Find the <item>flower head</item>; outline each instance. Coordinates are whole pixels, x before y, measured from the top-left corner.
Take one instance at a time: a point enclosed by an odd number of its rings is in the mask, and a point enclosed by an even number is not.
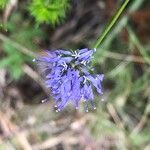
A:
[[[47,56],[45,56],[34,59],[38,64],[40,64],[44,72],[46,72],[46,77],[45,82],[47,87],[51,89],[51,93],[54,98],[56,102],[57,111],[61,111],[68,103],[70,101],[72,102],[76,109],[77,108],[78,108],[80,100],[84,100],[86,102],[91,102],[92,105],[94,109],[96,108],[93,101],[94,97],[93,90],[92,88],[95,87],[98,93],[101,94],[103,93],[101,84],[103,80],[104,76],[103,74],[98,74],[100,75],[94,74],[90,74],[91,69],[89,64],[91,60],[94,50],[90,50],[86,48],[84,49],[83,49],[72,52],[64,50],[56,50],[52,52],[46,50]],[[86,108],[86,111],[88,111],[88,108]]]

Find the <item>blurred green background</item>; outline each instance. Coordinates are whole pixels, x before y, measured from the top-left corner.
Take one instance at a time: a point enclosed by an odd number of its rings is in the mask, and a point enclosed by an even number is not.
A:
[[[42,104],[41,100],[45,98],[48,94],[36,65],[31,60],[38,55],[42,55],[45,49],[53,50],[58,48],[74,50],[87,47],[92,48],[96,41],[108,24],[124,0],[28,0],[0,0],[0,150],[83,150],[150,150],[150,52],[150,0],[131,0],[118,21],[97,50],[93,59],[93,64],[97,73],[105,73],[105,79],[103,84],[104,90],[104,95],[100,97],[95,93],[97,110],[91,110],[86,114],[83,103],[78,111],[74,110],[70,105],[60,113],[56,113],[53,107],[54,104],[52,98],[47,102]]]

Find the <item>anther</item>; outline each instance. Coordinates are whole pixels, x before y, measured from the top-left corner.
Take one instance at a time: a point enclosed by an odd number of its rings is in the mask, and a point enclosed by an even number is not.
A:
[[[44,103],[48,101],[47,97],[46,99],[41,100],[41,103]]]
[[[35,58],[31,61],[35,62],[37,60]]]
[[[88,112],[88,109],[86,109],[86,112]]]
[[[57,109],[56,112],[60,112],[60,109]]]

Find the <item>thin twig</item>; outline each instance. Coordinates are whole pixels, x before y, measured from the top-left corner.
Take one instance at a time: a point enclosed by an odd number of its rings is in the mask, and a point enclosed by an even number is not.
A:
[[[144,113],[139,122],[133,130],[130,136],[136,135],[137,134],[142,130],[144,126],[147,122],[148,120],[148,116],[150,113],[149,111],[150,103],[146,106]]]
[[[31,67],[26,64],[24,64],[22,70],[23,68],[24,73],[26,74],[40,85],[44,92],[48,95],[49,95],[48,92],[47,88],[45,87],[44,82],[37,72],[32,69]]]
[[[57,121],[48,121],[50,120],[40,123],[42,124],[37,124],[33,126],[27,127],[25,126],[21,128],[21,127],[16,129],[13,133],[12,131],[12,134],[8,135],[5,135],[1,136],[2,141],[3,140],[7,140],[15,137],[19,134],[24,133],[22,134],[27,134],[27,135],[32,132],[39,134],[42,132],[44,132],[48,133],[52,135],[54,135],[58,133],[61,133],[67,130],[69,130],[70,124],[71,124],[71,120],[68,121],[68,118],[66,119],[63,118],[62,122],[58,122],[60,123],[58,125]]]
[[[112,52],[107,52],[103,55],[105,55],[105,57],[112,58],[113,59],[122,60],[130,62],[141,63],[145,63],[143,64],[147,63],[142,57],[138,56],[129,55],[123,54]]]
[[[26,55],[33,57],[38,57],[38,55],[25,47],[14,41],[2,34],[0,34],[0,40],[4,41],[2,42],[7,42],[7,41],[13,45],[17,50]]]
[[[3,113],[1,110],[0,113],[0,121],[1,129],[4,135],[5,136],[9,136],[18,129],[16,125],[12,122],[10,120],[6,113]]]
[[[108,103],[107,106],[108,111],[111,116],[116,124],[116,125],[122,129],[123,129],[123,124],[120,118],[117,113],[117,112],[114,107],[111,103]]]
[[[128,30],[131,41],[134,45],[135,46],[137,47],[140,53],[143,57],[144,60],[149,64],[150,64],[150,58],[142,44],[141,44],[139,40],[134,32],[135,31],[131,31],[133,30],[129,27],[127,27],[127,31]]]
[[[145,146],[144,150],[150,150],[150,142],[149,144]]]
[[[33,57],[38,57],[38,54],[35,53],[31,51],[25,47],[16,42],[15,42],[4,35],[2,34],[0,34],[0,39],[5,42],[7,41],[11,43],[17,50],[26,55]],[[23,67],[23,70],[25,74],[26,74],[39,84],[47,95],[48,93],[48,92],[44,84],[42,83],[44,83],[40,76],[39,76],[37,72],[36,72],[29,66],[25,64]]]
[[[33,150],[40,150],[49,148],[49,149],[59,144],[59,143],[63,143],[71,145],[72,144],[77,144],[79,142],[79,138],[76,137],[72,135],[72,132],[68,132],[68,131],[64,133],[63,133],[60,135],[56,137],[52,137],[48,139],[42,143],[38,144],[32,146]]]
[[[26,150],[32,150],[32,148],[27,138],[27,137],[26,133],[18,133],[16,137],[18,142],[19,142],[19,144],[21,148],[21,149]]]

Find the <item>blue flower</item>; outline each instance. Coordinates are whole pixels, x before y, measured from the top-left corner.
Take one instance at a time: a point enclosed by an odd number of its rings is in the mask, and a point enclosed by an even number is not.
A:
[[[48,51],[46,51],[47,56],[42,56],[38,58],[34,59],[40,66],[45,73],[46,73],[45,82],[47,88],[50,88],[52,96],[54,97],[56,104],[56,111],[60,111],[65,108],[66,105],[71,101],[76,109],[80,106],[79,105],[80,101],[83,100],[86,102],[86,111],[88,111],[88,102],[91,102],[92,105],[95,110],[96,108],[93,101],[94,100],[93,87],[95,87],[95,88],[99,94],[103,94],[102,89],[102,83],[104,76],[105,75],[101,74],[97,75],[89,73],[91,72],[90,63],[92,56],[95,51],[86,48],[81,50],[73,51],[74,52],[63,50],[56,50],[52,52]]]

